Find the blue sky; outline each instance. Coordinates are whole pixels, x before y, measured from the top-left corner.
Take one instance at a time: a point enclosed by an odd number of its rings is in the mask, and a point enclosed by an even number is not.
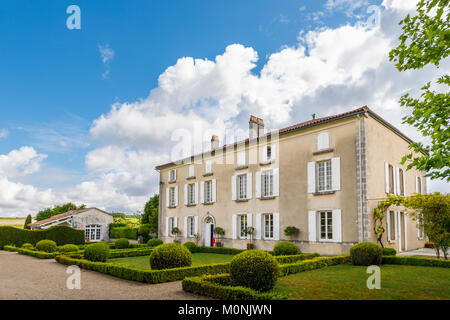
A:
[[[4,183],[18,192],[4,197],[7,204],[0,204],[0,215],[24,215],[31,211],[66,200],[75,200],[111,210],[135,212],[156,189],[157,182],[153,166],[165,159],[164,139],[154,139],[154,132],[145,144],[145,126],[153,126],[152,122],[142,123],[142,130],[132,135],[123,133],[131,128],[116,126],[121,122],[129,124],[126,103],[134,104],[128,108],[151,118],[147,104],[167,103],[166,113],[191,117],[224,129],[233,121],[242,127],[255,104],[273,128],[305,120],[310,116],[311,107],[300,108],[308,103],[320,116],[373,102],[374,92],[387,97],[374,104],[381,115],[390,113],[385,101],[393,108],[404,89],[417,90],[423,83],[406,76],[397,88],[360,88],[357,80],[364,76],[383,84],[383,79],[396,72],[385,58],[362,57],[357,61],[378,61],[376,65],[356,67],[342,80],[338,75],[329,77],[336,81],[321,80],[311,88],[306,85],[311,74],[340,70],[334,65],[355,57],[339,47],[340,39],[361,35],[361,48],[370,51],[366,43],[378,41],[387,48],[391,45],[390,30],[397,28],[395,21],[382,25],[379,34],[357,24],[366,23],[369,15],[366,8],[376,4],[387,18],[400,17],[407,12],[399,0],[373,1],[369,0],[279,1],[270,0],[222,1],[80,1],[49,1],[0,0],[0,35],[2,42],[0,53],[0,155],[12,157],[11,152],[26,147],[33,148],[17,153],[20,169],[33,167],[24,174],[6,175]],[[319,61],[332,61],[332,50],[343,60],[315,71],[310,62],[306,69],[299,67],[306,75],[299,82],[299,91],[305,95],[292,94],[285,113],[270,110],[271,99],[243,107],[242,113],[233,109],[236,87],[219,94],[202,91],[201,96],[191,88],[173,81],[184,77],[179,58],[188,57],[213,62],[221,55],[242,63],[245,76],[252,81],[260,81],[261,71],[281,63],[292,68],[297,57],[301,63],[301,47],[307,56],[314,47]],[[66,29],[67,8],[72,3],[81,8],[81,30]],[[137,172],[115,158],[128,159],[137,157],[148,165],[148,173]],[[106,196],[90,197],[98,189],[104,190],[105,184],[111,186],[111,192],[118,200],[112,204]],[[170,75],[170,85],[182,86],[183,97],[170,94],[170,89],[160,80]],[[340,106],[330,105],[342,91],[340,85],[349,93]],[[111,154],[111,167],[105,168],[105,160],[97,156],[106,150]],[[229,115],[209,118],[203,114],[210,109]],[[102,60],[101,48],[108,48],[110,55],[107,61]],[[201,70],[194,72],[199,82],[203,80]],[[394,124],[401,124],[401,115],[399,110]],[[141,187],[132,186],[132,180],[140,180]],[[167,71],[170,66],[179,71],[172,75]],[[336,43],[325,51],[327,41]],[[122,113],[111,111],[113,103]],[[158,120],[155,116],[154,130],[158,130]],[[219,77],[228,78],[220,68]],[[241,46],[225,52],[233,44]],[[221,107],[222,100],[233,101]],[[425,70],[424,75],[434,74],[432,70]],[[248,57],[257,53],[258,60]],[[231,69],[229,77],[237,76]],[[244,67],[253,62],[255,67]],[[187,97],[188,102],[178,103]],[[269,85],[276,89],[276,82]],[[243,105],[241,100],[234,107]]]

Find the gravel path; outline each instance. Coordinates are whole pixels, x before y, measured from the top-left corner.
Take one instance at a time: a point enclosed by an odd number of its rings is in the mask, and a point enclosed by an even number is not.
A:
[[[123,300],[127,299],[152,300],[184,300],[203,299],[204,297],[193,295],[182,291],[181,281],[159,284],[145,284],[121,279],[92,271],[81,269],[81,290],[69,290],[66,286],[66,280],[70,275],[66,273],[66,266],[58,263],[53,259],[40,259],[11,252],[0,251],[0,300],[5,299],[15,300],[20,299],[82,300],[87,299],[91,300],[100,299],[105,300],[114,299]]]

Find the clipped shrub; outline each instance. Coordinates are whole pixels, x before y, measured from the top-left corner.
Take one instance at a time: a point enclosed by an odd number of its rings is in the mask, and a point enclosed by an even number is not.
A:
[[[350,248],[350,252],[351,260],[354,265],[362,265],[366,266],[373,265],[377,265],[381,264],[382,260],[382,248],[378,245],[374,243],[368,242],[361,242],[361,243],[354,245]]]
[[[59,247],[59,251],[62,252],[77,252],[78,250],[79,249],[77,245],[71,244],[66,244],[66,245]]]
[[[87,246],[84,252],[84,258],[91,261],[104,262],[108,259],[110,252],[110,248],[108,244],[103,242],[100,242]]]
[[[279,269],[276,259],[269,253],[259,250],[249,250],[236,255],[232,260],[230,264],[230,275],[235,285],[247,287],[260,292],[266,292],[271,290],[274,286],[278,277]]]
[[[57,247],[56,242],[55,242],[51,240],[42,240],[36,243],[36,250],[45,252],[50,253],[57,251]]]
[[[115,249],[125,249],[129,247],[129,240],[125,238],[121,238],[117,240],[116,240],[114,244]]]
[[[396,250],[392,248],[382,248],[382,255],[385,256],[396,256]]]
[[[301,254],[301,251],[297,245],[291,242],[285,241],[279,243],[275,245],[273,251],[273,255],[277,256],[280,255],[296,255]]]
[[[34,249],[33,245],[29,243],[26,243],[22,245],[21,248],[26,249],[32,250]]]
[[[147,245],[151,247],[155,247],[160,245],[164,243],[163,242],[161,239],[157,239],[157,238],[155,239],[150,239],[147,243]]]
[[[191,266],[192,262],[192,254],[186,247],[179,244],[173,243],[169,243],[160,245],[153,249],[152,253],[150,255],[150,265],[153,270],[158,270],[165,269]]]
[[[191,253],[196,252],[197,248],[197,245],[193,242],[187,242],[183,244]]]

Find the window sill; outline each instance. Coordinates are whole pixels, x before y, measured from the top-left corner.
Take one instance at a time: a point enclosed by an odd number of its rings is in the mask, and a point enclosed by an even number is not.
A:
[[[203,177],[211,176],[214,174],[211,172],[209,173],[207,173],[203,174]]]
[[[320,150],[313,152],[313,155],[319,155],[321,154],[333,152],[334,150],[333,148],[330,148],[326,149]]]
[[[248,202],[248,199],[236,199],[238,200],[234,200],[237,202]]]
[[[213,202],[205,202],[202,204],[207,205],[212,205],[215,203]]]
[[[185,206],[189,207],[193,207],[197,205],[195,204],[188,204]]]
[[[335,193],[334,189],[333,191],[322,191],[313,193],[314,196],[324,195],[328,195],[333,194]]]
[[[240,170],[249,168],[248,167],[248,165],[242,165],[244,166],[239,166],[234,169],[236,170]]]
[[[169,209],[172,209],[178,207],[176,206],[168,206]]]
[[[395,244],[396,242],[396,240],[388,240],[388,244],[389,243]]]
[[[172,180],[167,182],[170,184],[176,183],[176,180]]]
[[[259,198],[261,200],[272,200],[276,198],[275,196],[264,196]]]
[[[196,179],[196,177],[195,176],[191,176],[189,177],[185,178],[188,180]]]
[[[262,162],[258,163],[261,165],[259,166],[264,166],[269,165],[275,163],[275,160],[273,159],[269,161]]]

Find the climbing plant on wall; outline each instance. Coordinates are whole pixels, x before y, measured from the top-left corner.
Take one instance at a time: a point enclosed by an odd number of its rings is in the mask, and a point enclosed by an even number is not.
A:
[[[378,242],[383,249],[384,247],[382,240],[385,230],[383,221],[386,216],[387,209],[393,205],[399,206],[403,205],[404,201],[404,197],[400,197],[393,195],[389,195],[388,198],[380,202],[374,210],[374,231],[376,235]]]

